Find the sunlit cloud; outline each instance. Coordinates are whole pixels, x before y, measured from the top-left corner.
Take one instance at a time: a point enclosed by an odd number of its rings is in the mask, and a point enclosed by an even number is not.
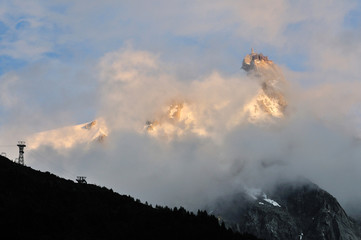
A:
[[[344,203],[361,201],[361,194],[353,189],[360,180],[359,171],[361,111],[359,60],[361,56],[360,26],[350,20],[350,14],[361,8],[357,1],[231,1],[116,1],[94,2],[38,1],[34,3],[19,1],[7,1],[0,3],[0,55],[10,63],[1,68],[0,85],[0,119],[1,143],[15,143],[19,140],[27,140],[25,162],[35,168],[53,172],[72,179],[79,174],[87,176],[90,182],[111,187],[116,190],[157,204],[184,205],[196,208],[224,194],[240,190],[240,185],[255,186],[272,185],[280,175],[294,176],[303,175],[328,190]],[[242,71],[242,60],[249,52],[251,47],[269,57],[273,64],[263,64],[265,70],[260,77]],[[15,159],[16,148],[7,154]],[[96,124],[90,128],[85,127],[95,120]],[[107,139],[99,144],[98,138]]]

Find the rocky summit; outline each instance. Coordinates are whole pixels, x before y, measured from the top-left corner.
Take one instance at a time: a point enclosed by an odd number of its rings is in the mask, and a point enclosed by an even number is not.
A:
[[[246,71],[249,76],[259,82],[261,88],[258,93],[250,102],[246,104],[245,109],[249,114],[249,121],[254,123],[265,122],[263,121],[270,122],[274,118],[283,118],[288,104],[285,95],[285,91],[287,83],[280,68],[271,60],[266,56],[261,53],[257,53],[252,49],[251,53],[245,56],[242,63],[242,69]]]

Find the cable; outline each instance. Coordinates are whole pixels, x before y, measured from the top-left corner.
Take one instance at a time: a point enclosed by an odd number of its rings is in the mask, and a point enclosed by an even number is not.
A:
[[[74,176],[74,177],[78,175],[74,173],[74,172],[64,168],[65,167],[60,164],[56,164],[56,162],[48,160],[48,157],[46,157],[39,153],[38,151],[31,150],[28,152],[28,156],[35,161],[40,161],[45,163],[49,166],[54,169],[54,170],[59,169],[63,176],[65,175],[68,177]]]

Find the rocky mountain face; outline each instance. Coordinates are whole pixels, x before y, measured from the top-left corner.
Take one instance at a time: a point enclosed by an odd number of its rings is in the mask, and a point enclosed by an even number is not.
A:
[[[252,48],[251,54],[246,55],[242,63],[242,69],[246,71],[248,75],[256,80],[260,83],[261,87],[256,96],[245,106],[245,110],[249,112],[249,121],[254,123],[261,122],[268,122],[272,120],[272,118],[280,118],[284,117],[287,105],[288,105],[284,92],[286,87],[286,81],[280,68],[265,56],[261,53],[255,53]]]
[[[240,122],[240,119],[246,118],[247,122],[255,124],[269,124],[285,117],[286,111],[288,104],[285,94],[287,86],[287,83],[280,68],[271,60],[266,56],[261,53],[255,53],[252,48],[252,52],[244,57],[242,64],[242,69],[246,71],[249,78],[257,82],[259,89],[253,97],[245,102],[239,102],[237,107],[231,114],[228,111],[229,119],[235,119],[234,122]],[[204,114],[199,109],[207,109],[202,111],[207,112],[206,116],[209,117],[209,112],[213,112],[223,114],[219,110],[228,105],[231,101],[225,97],[226,103],[201,106],[203,103],[195,103],[190,99],[186,100],[181,98],[173,102],[167,106],[159,107],[162,111],[158,116],[154,116],[154,119],[146,121],[145,128],[146,132],[153,136],[164,136],[175,135],[179,136],[188,131],[201,136],[210,136],[204,123],[208,120],[201,117]],[[209,128],[214,128],[214,125]]]
[[[217,204],[215,214],[223,218],[226,223],[234,229],[243,232],[249,232],[260,238],[274,240],[278,239],[329,240],[357,240],[361,239],[361,233],[360,226],[352,219],[348,216],[338,202],[334,197],[311,182],[304,181],[300,183],[294,183],[280,184],[271,192],[267,194],[257,189],[248,189],[232,198],[220,200]]]
[[[185,93],[181,93],[173,99],[168,99],[163,105],[159,105],[157,110],[150,116],[143,126],[139,125],[135,130],[141,133],[145,133],[160,139],[170,139],[188,134],[193,134],[202,137],[207,137],[212,136],[214,129],[219,129],[220,125],[217,120],[222,115],[229,116],[221,123],[228,129],[246,122],[254,124],[265,124],[267,125],[285,117],[286,111],[288,104],[285,92],[287,83],[280,68],[271,60],[266,56],[261,53],[257,53],[253,51],[244,57],[242,64],[242,69],[246,71],[249,78],[257,82],[257,91],[245,99],[239,102],[237,98],[224,95],[216,101],[207,101],[208,98],[190,97]],[[28,149],[36,149],[42,146],[49,146],[60,151],[71,148],[79,144],[84,145],[90,145],[95,142],[103,142],[111,134],[112,130],[104,118],[101,117],[91,122],[39,132],[27,137],[25,140],[28,144]],[[214,83],[220,84],[211,77],[207,84],[195,81],[195,86],[204,86],[211,89]],[[230,89],[224,88],[227,93]],[[227,85],[226,80],[222,85]],[[211,96],[212,91],[208,92]],[[215,79],[220,78],[217,75]]]

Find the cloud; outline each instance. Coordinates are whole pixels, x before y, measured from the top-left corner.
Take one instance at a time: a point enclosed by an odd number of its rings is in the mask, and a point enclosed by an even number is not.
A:
[[[60,175],[74,179],[76,175],[84,175],[88,177],[89,182],[108,186],[122,193],[129,194],[154,204],[183,205],[190,209],[201,208],[219,197],[238,191],[244,186],[252,186],[265,188],[272,187],[280,177],[291,179],[303,176],[309,178],[333,194],[344,203],[348,202],[352,197],[357,203],[361,198],[360,194],[352,188],[360,181],[359,170],[360,143],[355,140],[353,120],[344,118],[359,101],[358,84],[331,85],[322,85],[317,88],[306,89],[291,83],[288,92],[289,110],[285,119],[278,119],[275,123],[264,125],[249,123],[242,107],[256,95],[261,84],[254,79],[243,75],[230,76],[215,72],[203,76],[190,82],[184,82],[156,55],[146,51],[140,51],[128,46],[116,51],[106,54],[99,62],[98,116],[103,116],[108,125],[110,133],[106,141],[100,145],[96,143],[81,143],[67,149],[54,149],[48,146],[43,146],[35,150],[29,151],[27,161],[33,167],[45,170],[50,169]],[[168,131],[168,137],[150,134],[145,128],[146,121],[167,113],[169,104],[179,100],[188,104],[188,110],[192,112],[193,120],[188,128],[183,122],[172,125],[178,131]],[[198,129],[203,129],[206,134],[199,134]]]
[[[209,136],[214,135],[219,136],[223,132],[245,120],[244,104],[255,95],[260,83],[255,80],[238,76],[222,76],[219,72],[215,72],[189,83],[183,82],[169,72],[166,65],[162,63],[159,59],[148,52],[136,51],[129,49],[124,49],[105,55],[100,64],[100,99],[101,103],[99,116],[105,117],[113,129],[129,129],[143,131],[146,121],[154,121],[163,119],[162,114],[166,114],[170,106],[181,105],[182,119],[178,119],[187,125],[186,129],[193,133],[202,133]]]
[[[157,204],[184,205],[195,208],[228,192],[237,191],[242,184],[263,185],[267,182],[273,183],[278,175],[284,174],[288,176],[305,175],[332,193],[344,203],[351,199],[360,200],[361,196],[353,189],[360,180],[359,147],[360,126],[359,61],[360,55],[359,26],[349,27],[345,21],[350,12],[361,8],[356,1],[306,1],[298,2],[278,1],[145,1],[136,3],[131,1],[71,2],[60,1],[27,3],[21,1],[1,2],[0,20],[5,26],[0,34],[0,54],[26,61],[20,69],[11,67],[4,69],[0,81],[0,109],[2,141],[16,142],[36,132],[87,122],[99,117],[104,117],[111,132],[105,146],[79,144],[62,152],[45,145],[34,151],[26,151],[26,163],[34,167],[74,179],[76,175],[87,175],[89,182],[112,187],[122,193],[126,193]],[[286,119],[269,126],[249,124],[243,108],[258,92],[260,84],[240,72],[241,59],[251,46],[262,52],[281,66],[290,85],[286,92],[288,103]],[[193,113],[176,124],[168,119],[164,125],[172,129],[162,132],[173,137],[160,138],[147,133],[144,128],[146,122],[164,118],[170,105],[182,102],[184,110]],[[128,41],[134,47],[126,47]],[[297,72],[289,69],[302,69]]]
[[[1,105],[5,107],[5,108],[9,108],[15,105],[17,100],[11,93],[12,88],[16,82],[17,80],[17,76],[13,74],[8,74],[1,77],[0,92],[2,92],[0,99]]]
[[[344,35],[344,19],[350,11],[358,7],[356,2],[352,1],[335,2],[323,1],[316,2],[312,1],[293,2],[281,0],[271,1],[205,1],[172,1],[172,2],[160,0],[151,2],[145,1],[136,2],[126,1],[119,2],[115,1],[96,2],[78,1],[74,3],[65,3],[61,1],[24,3],[20,1],[2,2],[2,13],[0,19],[8,28],[0,43],[4,46],[2,54],[6,54],[16,58],[31,60],[47,57],[47,53],[57,54],[64,57],[79,58],[90,57],[100,57],[106,52],[113,51],[123,45],[126,41],[131,40],[140,48],[164,54],[179,55],[176,60],[179,61],[185,51],[194,59],[205,61],[198,54],[212,54],[210,50],[215,51],[221,46],[224,50],[241,48],[242,51],[248,50],[250,42],[258,50],[267,48],[277,52],[281,56],[285,54],[302,53],[319,55],[316,49],[330,48],[329,42],[333,39]],[[28,23],[28,28],[16,29],[17,24]],[[220,60],[225,51],[216,51]],[[212,67],[220,66],[222,61],[214,62]],[[348,30],[353,34],[358,31]],[[168,58],[173,61],[173,57]],[[209,59],[207,61],[217,61]]]
[[[22,59],[28,61],[32,61],[40,59],[42,55],[48,52],[51,52],[54,47],[55,38],[49,36],[56,31],[54,21],[53,23],[45,7],[38,2],[26,3],[19,1],[13,1],[11,2],[3,2],[1,5],[2,11],[0,14],[0,21],[6,26],[6,30],[1,34],[0,49],[0,55],[5,55],[15,59]]]

